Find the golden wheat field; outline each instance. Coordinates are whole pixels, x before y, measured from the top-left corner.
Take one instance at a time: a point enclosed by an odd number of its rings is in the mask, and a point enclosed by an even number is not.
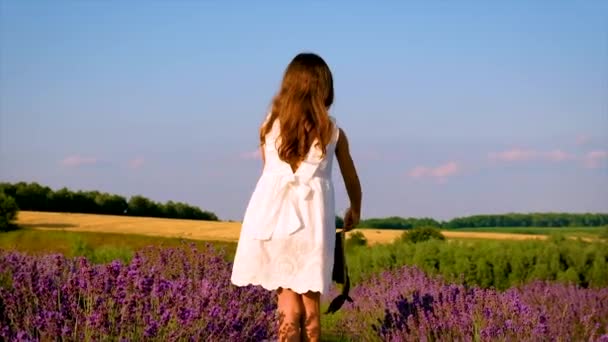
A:
[[[42,230],[59,230],[89,232],[136,234],[152,236],[170,237],[214,241],[237,241],[239,236],[241,224],[237,222],[222,222],[153,218],[121,216],[63,213],[21,211],[18,216],[17,224],[26,228]],[[544,235],[481,232],[469,232],[441,231],[449,239],[510,239],[514,240],[537,239],[546,239]],[[404,232],[400,230],[374,229],[356,229],[364,234],[369,244],[390,243]]]

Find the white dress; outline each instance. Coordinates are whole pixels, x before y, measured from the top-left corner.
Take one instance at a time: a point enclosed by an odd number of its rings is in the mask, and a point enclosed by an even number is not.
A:
[[[294,174],[290,165],[279,158],[277,149],[280,126],[277,118],[274,122],[272,128],[265,138],[265,166],[251,197],[245,213],[232,269],[231,282],[237,286],[260,285],[269,290],[274,290],[280,287],[290,289],[298,293],[310,291],[327,292],[331,283],[335,241],[335,210],[334,187],[331,177],[335,149],[339,134],[339,130],[334,118],[330,116],[334,129],[330,142],[326,147],[326,154],[321,159],[321,150],[313,145]]]

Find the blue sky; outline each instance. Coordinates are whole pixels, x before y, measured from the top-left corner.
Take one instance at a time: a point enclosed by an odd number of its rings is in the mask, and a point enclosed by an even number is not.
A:
[[[223,219],[240,220],[262,167],[256,153],[258,128],[289,60],[300,51],[313,51],[325,58],[334,73],[336,100],[331,112],[348,135],[364,191],[363,217],[402,216],[448,218],[483,213],[550,211],[608,212],[608,3],[604,1],[515,1],[503,2],[461,1],[309,2],[304,3],[225,1],[15,1],[0,1],[0,181],[36,181],[54,188],[93,189],[130,196],[138,193],[157,201],[181,200],[215,212]],[[336,169],[337,208],[342,211],[348,204],[344,185]]]

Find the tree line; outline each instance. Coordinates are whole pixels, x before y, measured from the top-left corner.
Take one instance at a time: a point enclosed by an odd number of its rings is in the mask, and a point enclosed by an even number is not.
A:
[[[446,221],[440,221],[430,218],[406,218],[398,217],[374,218],[363,220],[359,223],[359,227],[382,229],[407,229],[423,227],[450,228],[471,228],[494,227],[566,227],[601,226],[608,225],[608,214],[604,213],[509,213],[507,214],[481,215],[476,215],[464,217],[459,217]]]
[[[128,200],[123,196],[96,191],[72,191],[64,187],[55,191],[48,187],[35,183],[20,182],[15,184],[7,183],[0,183],[0,193],[13,198],[20,210],[98,214],[120,215],[188,219],[217,221],[218,217],[212,212],[202,210],[198,207],[180,202],[169,201],[165,203],[156,202],[140,195],[132,196]]]
[[[0,183],[0,191],[13,198],[21,210],[83,213],[174,218],[217,221],[218,217],[213,213],[185,203],[169,201],[165,203],[156,202],[140,195],[132,196],[128,200],[122,196],[95,191],[72,191],[64,187],[56,191],[35,182],[30,183],[20,182],[15,184],[7,183]],[[426,217],[420,218],[394,216],[383,218],[372,218],[361,220],[357,227],[383,229],[409,229],[423,227],[450,228],[514,227],[568,227],[601,226],[608,225],[608,213],[508,213],[491,215],[476,215],[456,218],[446,221],[441,221]],[[336,227],[343,227],[343,217],[335,216]]]

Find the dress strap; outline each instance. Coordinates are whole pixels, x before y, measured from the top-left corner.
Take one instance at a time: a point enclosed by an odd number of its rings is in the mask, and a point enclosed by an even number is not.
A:
[[[333,125],[333,131],[332,138],[330,141],[330,145],[332,144],[336,144],[339,138],[339,134],[340,130],[335,117],[331,116],[330,115],[330,119]]]

